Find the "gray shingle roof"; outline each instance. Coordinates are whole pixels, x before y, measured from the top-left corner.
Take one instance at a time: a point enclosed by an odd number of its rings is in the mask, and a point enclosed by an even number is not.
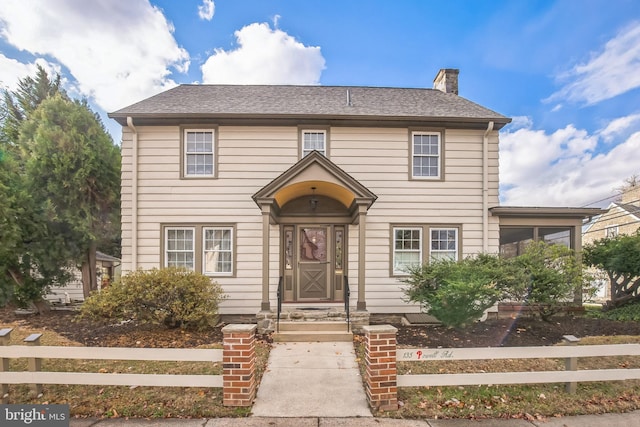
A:
[[[616,205],[624,210],[630,214],[631,214],[637,217],[640,217],[640,206],[637,206],[633,204],[616,203]]]
[[[494,121],[497,129],[504,126],[510,119],[457,95],[432,89],[364,87],[330,86],[231,85],[181,85],[109,114],[113,118],[124,124],[126,117],[152,119],[177,119],[190,117],[209,118],[301,118],[357,120],[434,120],[472,123]]]

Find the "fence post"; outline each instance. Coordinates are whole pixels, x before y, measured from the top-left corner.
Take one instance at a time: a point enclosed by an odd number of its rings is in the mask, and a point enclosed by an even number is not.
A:
[[[362,326],[365,334],[365,360],[366,364],[365,379],[366,393],[371,408],[378,411],[394,411],[398,409],[397,393],[396,340],[397,328],[389,325],[377,325],[373,326]]]
[[[37,372],[42,370],[42,358],[28,358],[28,370],[31,372]],[[23,340],[27,345],[32,346],[39,346],[42,334],[31,334]],[[31,384],[31,389],[34,396],[39,396],[43,393],[43,389],[42,384]]]
[[[565,371],[577,371],[578,363],[578,357],[569,357],[565,359]],[[566,345],[575,346],[581,340],[572,335],[564,335],[563,338]],[[575,394],[577,390],[577,382],[566,382],[565,385],[565,391],[571,394]]]
[[[223,335],[223,406],[251,406],[255,397],[257,386],[255,372],[255,333],[258,325],[252,324],[234,324],[226,326],[222,329]]]
[[[12,328],[5,328],[0,330],[0,346],[8,346],[10,343],[10,335],[12,331]],[[8,403],[8,398],[9,388],[8,384],[0,384],[0,403],[4,404]],[[0,358],[0,372],[9,372],[9,358]]]

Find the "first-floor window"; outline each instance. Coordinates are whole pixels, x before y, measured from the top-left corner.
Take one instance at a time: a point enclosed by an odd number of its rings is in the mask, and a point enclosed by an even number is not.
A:
[[[211,276],[233,276],[235,272],[235,226],[231,225],[201,224],[187,225],[164,225],[164,250],[162,264],[166,267],[181,267]]]
[[[205,274],[232,274],[233,258],[233,248],[232,244],[233,232],[232,228],[224,227],[226,228],[204,228],[204,259],[203,268]]]
[[[195,251],[194,232],[194,228],[166,228],[166,246],[165,266],[170,267],[181,267],[194,270],[195,266],[194,262],[195,258],[194,255]]]
[[[393,247],[393,270],[394,274],[408,274],[409,270],[413,267],[420,265],[422,261],[422,228],[394,228]]]
[[[450,260],[454,261],[458,259],[458,243],[457,228],[432,228],[430,231],[431,244],[430,245],[430,256],[431,260]]]
[[[405,226],[393,226],[392,234],[391,274],[395,276],[405,276],[409,274],[412,268],[419,266],[425,263],[441,260],[450,260],[455,261],[459,259],[460,255],[459,241],[461,226],[444,226],[425,224],[412,224]]]

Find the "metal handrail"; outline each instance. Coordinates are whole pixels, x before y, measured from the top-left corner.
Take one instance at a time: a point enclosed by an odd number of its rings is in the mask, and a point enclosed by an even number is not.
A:
[[[350,332],[350,289],[347,276],[345,276],[344,279],[344,300],[346,316],[347,326],[347,331]]]
[[[283,278],[284,277],[280,276],[277,289],[277,325],[276,332],[280,333],[279,332],[279,327],[280,317],[282,309],[282,305],[283,283]]]

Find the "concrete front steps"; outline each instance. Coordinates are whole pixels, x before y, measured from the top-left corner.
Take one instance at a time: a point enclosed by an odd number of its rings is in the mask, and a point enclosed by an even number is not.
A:
[[[331,321],[280,321],[279,328],[279,332],[276,332],[272,335],[274,342],[351,342],[353,339],[353,333],[347,330],[347,322]]]

